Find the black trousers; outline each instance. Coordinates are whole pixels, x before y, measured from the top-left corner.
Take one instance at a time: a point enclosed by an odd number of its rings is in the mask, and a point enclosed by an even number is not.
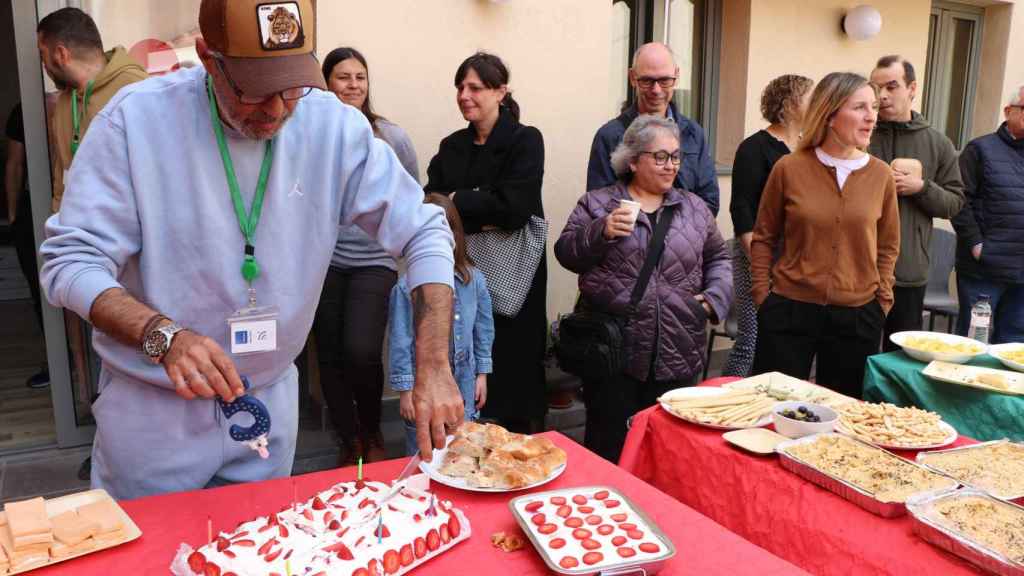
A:
[[[816,383],[851,397],[860,399],[867,357],[878,353],[880,337],[885,319],[880,305],[876,299],[860,307],[825,306],[796,301],[771,293],[758,309],[758,338],[752,374],[776,371],[801,379],[809,379],[813,361],[817,360]]]
[[[24,190],[19,197],[17,213],[12,229],[12,239],[16,252],[20,268],[28,284],[35,313],[39,322],[40,329],[42,329],[40,283],[36,257],[37,251],[33,230],[33,220],[28,190]]]
[[[314,328],[316,336],[321,385],[334,427],[341,441],[350,446],[358,434],[363,440],[379,432],[384,375],[382,356],[383,343],[388,316],[388,297],[397,280],[397,273],[387,268],[378,266],[347,269],[329,268],[316,315]]]
[[[889,336],[894,333],[904,331],[917,331],[922,329],[923,304],[927,286],[913,287],[904,287],[894,286],[894,304],[886,319],[882,345],[883,351],[888,352],[897,351],[901,348],[890,341]]]
[[[664,381],[654,381],[652,370],[647,381],[638,380],[623,374],[604,381],[584,382],[583,397],[586,408],[586,418],[584,446],[612,463],[617,463],[621,454],[627,434],[627,420],[636,413],[655,404],[658,397],[670,390],[682,387],[693,386],[699,378],[699,373],[687,379]]]

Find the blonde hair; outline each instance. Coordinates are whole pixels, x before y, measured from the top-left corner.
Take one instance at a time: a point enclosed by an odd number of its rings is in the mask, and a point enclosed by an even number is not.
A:
[[[846,72],[834,72],[825,76],[816,86],[812,94],[803,125],[803,137],[800,142],[799,149],[813,149],[821,145],[827,137],[830,129],[829,122],[853,94],[865,86],[872,86],[865,77],[858,74]],[[877,88],[873,87],[875,94],[877,99]]]

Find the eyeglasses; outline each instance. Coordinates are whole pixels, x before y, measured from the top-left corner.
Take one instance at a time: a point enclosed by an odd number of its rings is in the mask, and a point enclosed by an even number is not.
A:
[[[639,87],[646,90],[653,88],[655,82],[665,89],[671,89],[675,84],[677,80],[677,77],[638,77],[636,81]]]
[[[650,154],[653,158],[656,166],[664,166],[670,159],[674,166],[679,166],[681,163],[681,156],[679,152],[670,153],[663,150],[653,152],[646,151],[638,153],[639,155]]]
[[[238,87],[227,72],[223,64],[224,56],[216,52],[210,51],[217,65],[219,71],[224,76],[232,90],[242,104],[251,105],[263,104],[274,97],[279,95],[284,101],[292,101],[301,99],[311,92],[313,88],[304,86],[286,89],[280,92],[258,97],[247,95]]]

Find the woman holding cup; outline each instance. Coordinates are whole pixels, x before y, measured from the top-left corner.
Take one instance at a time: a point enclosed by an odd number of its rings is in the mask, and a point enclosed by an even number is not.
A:
[[[724,318],[732,302],[732,282],[730,255],[712,214],[703,201],[693,193],[672,187],[680,164],[679,129],[673,121],[646,114],[632,122],[610,160],[620,181],[609,187],[589,191],[580,198],[556,244],[555,255],[563,266],[579,275],[580,305],[626,318],[623,373],[603,381],[584,381],[584,400],[587,406],[585,446],[609,460],[617,461],[625,439],[627,419],[636,412],[655,403],[658,396],[671,389],[695,384],[702,370],[706,323]],[[658,221],[669,217],[663,251],[634,310],[630,313],[630,296],[643,268]]]

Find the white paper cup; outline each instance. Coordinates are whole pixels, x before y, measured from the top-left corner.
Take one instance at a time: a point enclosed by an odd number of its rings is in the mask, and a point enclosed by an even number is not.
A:
[[[630,211],[631,222],[635,223],[638,217],[639,213],[641,209],[641,204],[638,202],[630,200],[620,200],[620,206],[628,208]]]

